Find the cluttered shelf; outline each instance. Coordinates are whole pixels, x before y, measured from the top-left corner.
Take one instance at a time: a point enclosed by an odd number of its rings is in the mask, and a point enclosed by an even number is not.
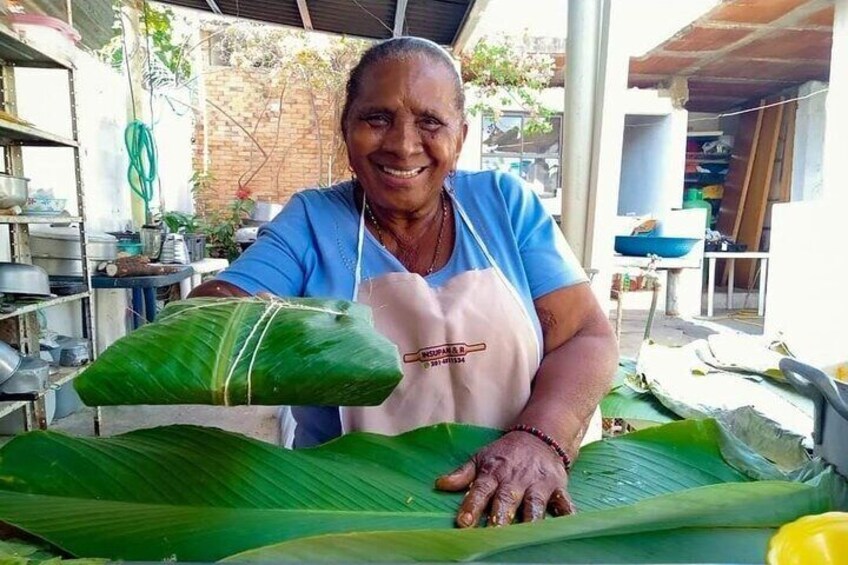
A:
[[[34,46],[20,37],[17,33],[0,22],[0,60],[12,65],[42,68],[71,69],[73,65],[67,57],[54,53],[49,53],[45,50]]]
[[[686,153],[686,158],[687,162],[706,164],[728,164],[732,158],[730,154]]]
[[[83,373],[88,368],[88,364],[80,367],[60,367],[49,376],[46,388],[38,392],[28,393],[26,399],[5,400],[0,402],[0,419],[23,408],[29,403],[44,395],[50,390],[55,390],[70,382]]]
[[[41,146],[64,147],[77,147],[78,143],[74,140],[38,129],[28,123],[4,112],[0,114],[0,145],[18,145]]]
[[[83,221],[81,217],[77,216],[55,215],[19,215],[15,216],[7,215],[0,215],[0,225],[5,224],[64,224],[79,223]]]
[[[12,318],[61,304],[77,301],[91,296],[89,292],[83,292],[60,297],[41,299],[30,303],[22,304],[7,303],[0,306],[0,320]]]

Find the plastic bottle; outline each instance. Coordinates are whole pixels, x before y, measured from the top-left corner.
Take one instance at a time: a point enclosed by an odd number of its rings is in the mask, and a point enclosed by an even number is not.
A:
[[[701,188],[693,187],[686,190],[682,207],[686,209],[702,208],[706,210],[706,215],[705,228],[710,229],[712,221],[712,208],[711,204],[703,199],[703,192]]]

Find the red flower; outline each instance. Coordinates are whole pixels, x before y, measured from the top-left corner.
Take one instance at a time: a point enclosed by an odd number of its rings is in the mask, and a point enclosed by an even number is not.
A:
[[[239,187],[236,192],[236,198],[239,200],[246,200],[250,198],[252,191],[247,187]]]

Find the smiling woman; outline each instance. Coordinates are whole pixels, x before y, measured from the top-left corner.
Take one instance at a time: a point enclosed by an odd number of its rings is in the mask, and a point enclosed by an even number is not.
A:
[[[372,307],[375,328],[400,349],[404,378],[382,405],[371,407],[294,407],[296,447],[315,445],[352,430],[395,434],[442,422],[462,422],[497,428],[509,432],[482,449],[456,471],[437,480],[437,489],[467,492],[455,519],[460,527],[474,526],[486,514],[491,525],[506,525],[518,518],[529,521],[574,511],[566,488],[568,473],[581,445],[599,426],[594,416],[618,363],[615,342],[608,323],[588,286],[582,269],[536,195],[517,177],[492,171],[476,172],[454,170],[467,130],[461,79],[448,52],[426,40],[403,36],[370,47],[351,73],[341,123],[354,180],[328,188],[297,193],[277,218],[262,229],[256,243],[216,280],[199,286],[193,294],[217,296],[270,293],[275,295],[350,299]]]
[[[365,59],[351,76],[342,124],[352,170],[357,176],[355,195],[358,201],[363,200],[369,226],[386,249],[398,258],[408,271],[425,276],[447,263],[448,254],[441,251],[453,247],[453,228],[447,221],[451,203],[442,194],[446,177],[454,169],[467,132],[458,74],[446,53],[435,46],[428,51],[406,51],[389,41],[383,51],[372,51],[371,62]],[[432,258],[425,251],[433,249]],[[397,64],[401,58],[406,64]]]

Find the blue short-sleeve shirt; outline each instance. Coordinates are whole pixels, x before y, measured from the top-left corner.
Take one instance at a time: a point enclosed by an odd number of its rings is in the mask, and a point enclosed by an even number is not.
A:
[[[309,189],[294,195],[279,216],[259,230],[257,241],[217,278],[251,293],[268,292],[281,296],[317,297],[353,300],[359,219],[352,182],[346,182],[324,189]],[[474,172],[459,171],[452,179],[451,185],[456,205],[461,206],[498,266],[523,300],[541,342],[541,328],[533,304],[534,300],[555,290],[585,281],[586,276],[553,220],[535,193],[520,179],[512,175],[494,171]],[[456,275],[472,269],[486,269],[492,265],[458,214],[454,214],[456,245],[444,268],[424,278],[433,287],[439,287]],[[297,446],[319,443],[340,434],[337,409],[295,409],[293,411],[298,422]],[[363,281],[391,272],[407,272],[402,264],[366,230],[363,244],[361,272]]]

